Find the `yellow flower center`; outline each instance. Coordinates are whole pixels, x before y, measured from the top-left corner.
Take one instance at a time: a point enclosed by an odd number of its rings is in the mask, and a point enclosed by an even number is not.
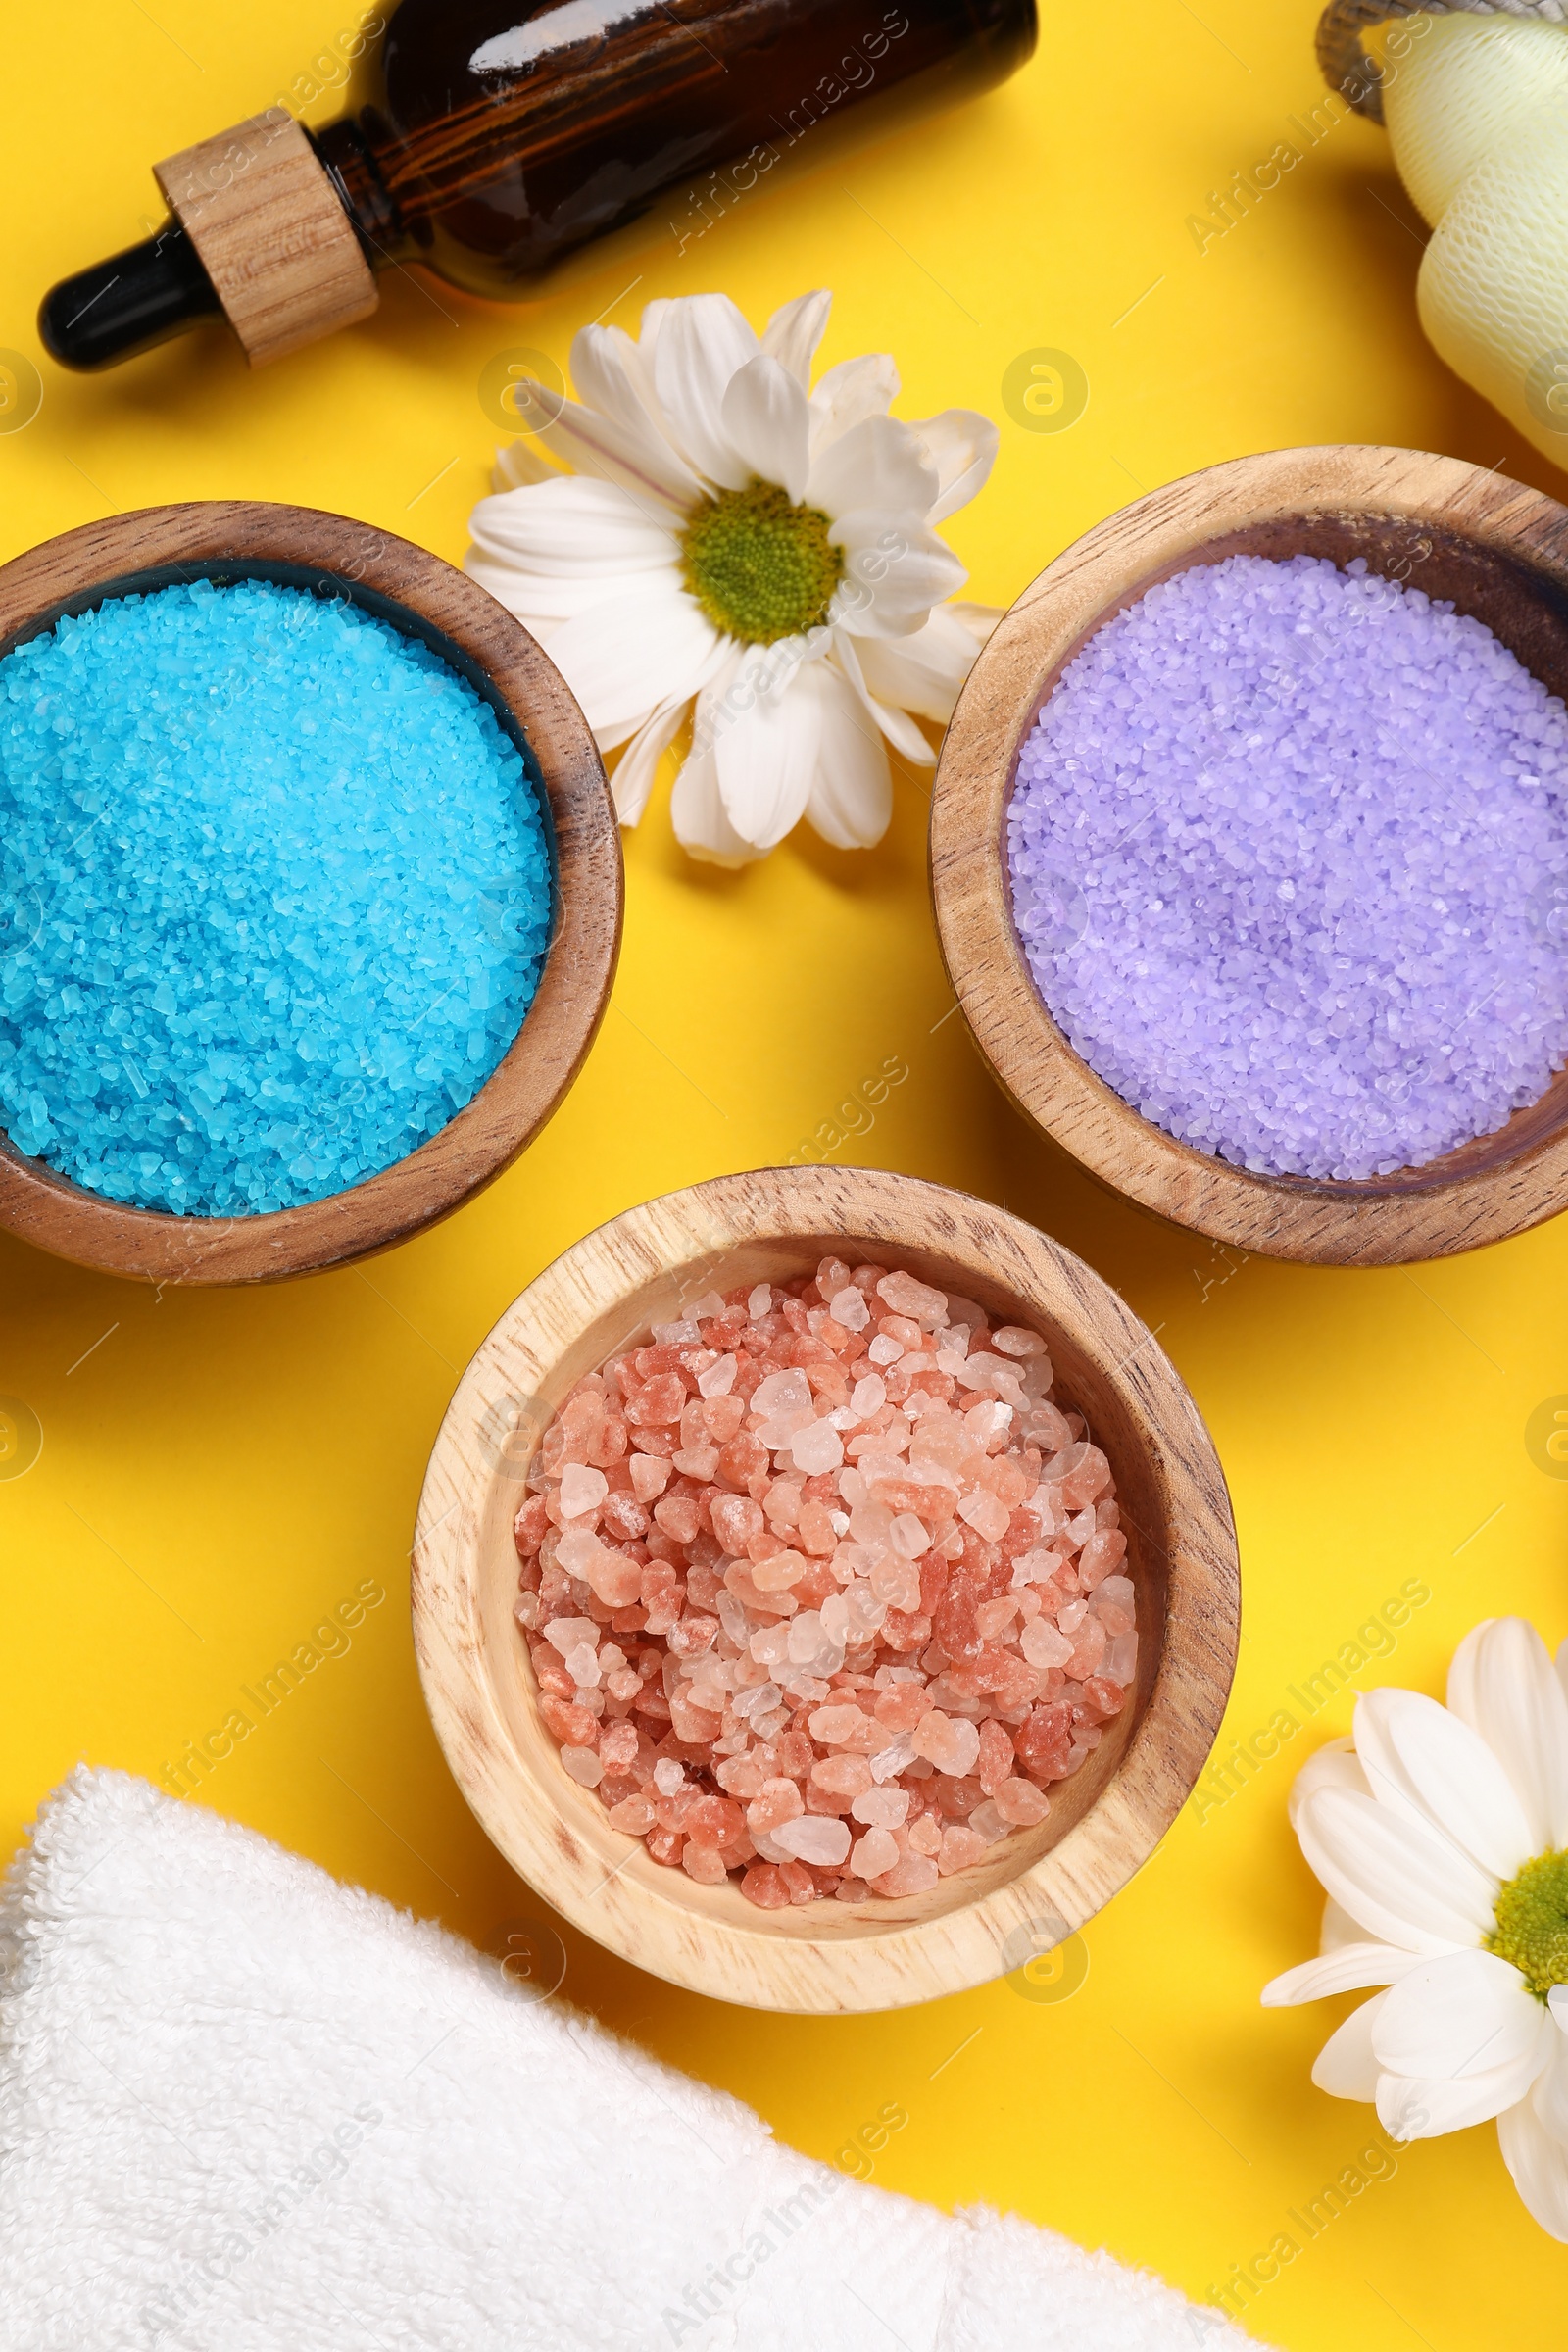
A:
[[[1510,1962],[1522,1973],[1531,1990],[1544,2003],[1554,1984],[1568,1983],[1568,1849],[1558,1849],[1534,1857],[1502,1887],[1496,1899],[1494,1932],[1486,1939],[1486,1948]]]
[[[680,544],[684,582],[718,629],[746,643],[768,644],[805,632],[821,622],[844,570],[844,554],[828,539],[829,517],[817,510],[791,502],[782,487],[755,478],[740,490],[721,490],[693,514]]]

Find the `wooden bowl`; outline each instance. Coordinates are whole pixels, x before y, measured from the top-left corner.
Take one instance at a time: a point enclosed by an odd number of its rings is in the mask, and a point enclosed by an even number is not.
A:
[[[1272,453],[1216,466],[1141,499],[1089,532],[1035,579],[1003,619],[965,685],[942,751],[932,802],[930,880],[948,972],[984,1056],[1019,1108],[1111,1187],[1172,1220],[1243,1250],[1330,1263],[1384,1264],[1440,1256],[1499,1240],[1531,1227],[1568,1203],[1568,1071],[1502,1127],[1421,1166],[1357,1183],[1256,1175],[1178,1141],[1142,1117],[1080,1058],[1045,1008],[1012,922],[1004,847],[1005,814],[1020,747],[1068,663],[1102,624],[1173,573],[1237,553],[1366,560],[1369,569],[1419,587],[1482,620],[1553,694],[1568,695],[1568,512],[1545,495],[1448,458],[1392,448],[1333,446]]]
[[[115,1203],[21,1153],[0,1133],[0,1226],[56,1254],[112,1274],[187,1284],[250,1284],[323,1269],[382,1250],[450,1214],[505,1169],[551,1115],[580,1066],[607,1004],[620,941],[622,883],[618,836],[601,761],[586,723],[564,680],[535,641],[489,594],[442,560],[399,538],[336,514],[279,504],[205,502],[141,510],[66,533],[0,566],[0,654],[113,596],[193,580],[260,578],[348,600],[428,645],[482,694],[525,759],[545,814],[554,866],[555,929],[536,994],[514,1043],[480,1091],[440,1132],[387,1170],[313,1204],[240,1217],[177,1216]]]
[[[750,2006],[808,2013],[882,2009],[952,1993],[1016,1968],[1075,1931],[1147,1860],[1195,1784],[1220,1723],[1236,1656],[1240,1603],[1235,1537],[1223,1474],[1194,1401],[1150,1333],[1093,1271],[1020,1219],[953,1191],[893,1173],[797,1166],[720,1178],[633,1208],[576,1244],[537,1278],[498,1322],[464,1375],[434,1447],[420,1501],[412,1578],[415,1638],[427,1702],[451,1769],[483,1828],[508,1860],[561,1914],[627,1960],[692,1989]],[[895,1262],[1047,1334],[1061,1395],[1084,1415],[1116,1475],[1142,1636],[1136,1690],[1079,1773],[1054,1790],[1051,1816],[923,1895],[760,1912],[734,1886],[701,1886],[612,1827],[598,1798],[569,1778],[539,1716],[531,1661],[513,1616],[518,1574],[512,1531],[535,1443],[581,1375],[710,1288],[810,1274],[829,1247],[857,1262]]]

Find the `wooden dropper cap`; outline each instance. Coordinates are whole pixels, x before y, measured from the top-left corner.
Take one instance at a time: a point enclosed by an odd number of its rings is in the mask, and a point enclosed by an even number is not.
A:
[[[252,367],[262,366],[372,313],[379,303],[375,279],[335,186],[305,133],[284,108],[276,107],[155,165],[155,176],[196,254]]]

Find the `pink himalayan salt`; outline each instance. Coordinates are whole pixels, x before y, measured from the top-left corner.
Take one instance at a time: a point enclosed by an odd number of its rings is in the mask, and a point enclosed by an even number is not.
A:
[[[600,1506],[608,1495],[608,1483],[602,1471],[575,1462],[564,1465],[558,1494],[563,1519],[573,1520]]]
[[[705,1846],[688,1838],[682,1849],[680,1858],[683,1868],[697,1882],[703,1884],[722,1884],[728,1879],[728,1866],[717,1846]]]
[[[899,1848],[888,1829],[874,1826],[866,1829],[863,1835],[852,1847],[850,1857],[852,1870],[869,1881],[877,1880],[896,1867],[900,1858]]]
[[[746,1815],[747,1828],[755,1835],[770,1835],[804,1811],[801,1789],[789,1779],[777,1777],[766,1781],[747,1808]]]
[[[979,1307],[896,1271],[827,1260],[810,1281],[710,1297],[575,1389],[546,1434],[517,1521],[519,1622],[533,1658],[543,1713],[572,1776],[594,1784],[612,1824],[704,1885],[733,1877],[759,1908],[921,1892],[1049,1812],[1047,1788],[1076,1770],[1120,1707],[1137,1669],[1136,1615],[1108,1462],[1053,1397],[1046,1342],[1020,1325],[990,1331]]]
[[[979,1734],[975,1725],[962,1717],[950,1717],[938,1709],[930,1709],[913,1729],[912,1741],[915,1754],[927,1758],[942,1772],[956,1776],[966,1774],[972,1769],[979,1753]]]
[[[902,1826],[907,1817],[910,1801],[909,1791],[902,1787],[874,1787],[854,1797],[851,1808],[852,1815],[858,1821],[873,1827],[889,1830]]]
[[[804,1814],[781,1825],[772,1835],[774,1842],[797,1860],[830,1867],[843,1864],[849,1854],[851,1841],[848,1828],[841,1820],[828,1816]]]
[[[1031,1826],[1045,1818],[1050,1810],[1050,1800],[1045,1792],[1026,1780],[1012,1778],[1000,1783],[992,1793],[992,1801],[1003,1821],[1013,1826]]]
[[[970,1867],[986,1852],[986,1840],[967,1826],[953,1825],[943,1832],[938,1861],[940,1873],[947,1876]]]
[[[937,1884],[939,1873],[936,1861],[919,1854],[908,1854],[874,1882],[877,1891],[889,1896],[900,1896],[924,1892]]]

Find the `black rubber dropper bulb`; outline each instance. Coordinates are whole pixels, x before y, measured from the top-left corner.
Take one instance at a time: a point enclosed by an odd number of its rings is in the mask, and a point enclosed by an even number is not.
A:
[[[44,298],[37,318],[44,349],[61,365],[79,371],[104,368],[177,336],[208,318],[222,319],[222,306],[187,233],[172,220],[153,237],[100,262],[54,286]]]

